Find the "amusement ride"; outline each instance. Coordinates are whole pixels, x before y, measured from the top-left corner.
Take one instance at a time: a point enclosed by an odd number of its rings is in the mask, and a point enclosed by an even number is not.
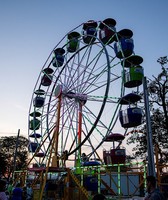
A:
[[[27,170],[29,175],[34,173],[34,178],[32,182],[32,186],[35,192],[33,199],[45,199],[44,195],[48,181],[51,184],[50,199],[92,199],[96,193],[101,193],[113,195],[120,197],[124,195],[141,195],[144,185],[143,179],[146,175],[146,165],[141,165],[140,170],[131,170],[129,165],[126,162],[126,149],[120,146],[130,128],[136,127],[142,124],[144,113],[140,106],[138,105],[142,98],[139,94],[143,82],[144,74],[142,65],[143,59],[141,56],[135,54],[134,49],[133,32],[129,29],[117,30],[116,20],[108,18],[102,21],[98,21],[90,20],[81,24],[67,33],[53,49],[48,57],[41,70],[33,91],[29,112],[29,128],[28,132],[29,142],[30,161]],[[128,181],[134,189],[128,189],[124,191],[121,181],[128,185]],[[62,197],[58,197],[57,189],[61,187],[62,183],[64,186]]]

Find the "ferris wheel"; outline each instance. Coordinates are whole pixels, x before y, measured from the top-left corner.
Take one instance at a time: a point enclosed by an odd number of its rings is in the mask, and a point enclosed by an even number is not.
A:
[[[130,29],[125,29],[118,31],[116,29],[116,20],[109,18],[102,21],[96,21],[90,20],[78,26],[66,34],[54,48],[50,54],[41,70],[34,89],[30,106],[29,115],[29,127],[28,134],[30,143],[29,148],[35,163],[40,167],[47,163],[51,166],[60,167],[68,165],[78,166],[86,159],[100,159],[100,149],[103,148],[105,138],[113,132],[118,125],[118,114],[121,108],[119,101],[124,95],[126,82],[125,78],[125,67],[131,62],[126,58],[131,58],[135,56],[133,51],[134,46],[132,37],[133,33]],[[129,59],[135,61],[137,64],[141,63],[137,59]]]

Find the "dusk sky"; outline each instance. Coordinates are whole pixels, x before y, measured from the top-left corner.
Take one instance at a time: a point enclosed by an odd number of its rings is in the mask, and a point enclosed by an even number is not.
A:
[[[84,0],[86,1],[79,0],[63,1],[51,0],[5,0],[0,2],[0,62],[1,80],[0,89],[1,93],[0,106],[0,136],[17,135],[18,128],[21,130],[21,134],[27,137],[29,108],[33,90],[39,74],[45,61],[52,50],[61,39],[71,30],[82,23],[92,19],[98,21],[108,18],[112,18],[116,20],[118,30],[125,28],[131,29],[134,33],[133,37],[135,46],[135,53],[143,57],[144,61],[142,65],[144,68],[145,76],[150,77],[158,74],[161,68],[157,61],[159,57],[168,55],[168,26],[167,24],[168,16],[167,12],[168,4],[167,0],[154,1],[150,0],[115,0]]]

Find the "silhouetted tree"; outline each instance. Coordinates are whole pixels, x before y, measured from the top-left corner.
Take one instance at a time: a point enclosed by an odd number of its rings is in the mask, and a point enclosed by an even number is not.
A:
[[[168,67],[167,69],[165,65],[166,65],[168,61],[166,56],[158,59],[158,61],[161,65],[161,73],[159,73],[157,77],[153,76],[153,80],[148,80],[148,89],[151,117],[151,124],[153,140],[153,146],[157,145],[158,149],[158,152],[160,156],[160,161],[168,161],[168,152],[167,154],[168,146],[167,140],[168,132]],[[146,138],[147,131],[146,122],[144,119],[144,123],[139,127],[139,132],[133,130],[132,132],[133,133],[128,135],[127,144],[129,145],[133,143],[137,145],[133,148],[134,156],[137,157],[144,159],[146,158],[147,150],[147,136]]]
[[[14,159],[16,151],[16,145],[17,137],[11,136],[9,137],[1,137],[0,140],[0,162],[0,170],[2,174],[1,174],[2,176],[7,178],[7,179],[11,176],[14,169]],[[16,158],[16,162],[15,170],[20,170],[26,167],[28,155],[28,148],[27,150],[28,143],[28,139],[22,136],[21,135],[18,139],[18,144]]]
[[[3,175],[4,176],[5,173],[7,169],[7,161],[5,156],[1,151],[0,154],[0,179]]]

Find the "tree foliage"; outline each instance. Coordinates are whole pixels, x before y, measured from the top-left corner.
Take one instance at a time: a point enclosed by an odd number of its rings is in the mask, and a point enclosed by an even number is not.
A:
[[[168,160],[168,152],[167,154],[168,146],[167,140],[168,132],[168,70],[165,66],[167,63],[167,57],[161,57],[158,61],[161,65],[161,71],[157,76],[156,78],[154,75],[152,80],[148,80],[148,89],[149,99],[150,109],[151,123],[152,133],[153,145],[158,147],[158,149],[160,160],[167,162]],[[133,133],[128,135],[127,144],[129,145],[133,143],[137,145],[133,148],[134,156],[142,159],[146,159],[147,153],[147,131],[146,122],[144,118],[144,123],[139,127],[139,131],[130,131]]]
[[[7,167],[7,161],[5,156],[0,150],[0,177],[4,175],[6,173]]]
[[[10,137],[1,137],[0,140],[0,145],[1,149],[0,154],[0,168],[1,176],[5,177],[8,179],[11,175],[12,174],[14,169],[16,170],[20,170],[26,167],[27,160],[28,156],[28,148],[27,150],[28,143],[28,139],[22,136],[21,135],[18,139],[18,143],[17,142],[17,137],[12,136]],[[16,142],[18,145],[17,146],[17,152],[16,149]],[[14,158],[16,158],[16,160],[14,163]],[[13,165],[16,164],[15,166]]]

